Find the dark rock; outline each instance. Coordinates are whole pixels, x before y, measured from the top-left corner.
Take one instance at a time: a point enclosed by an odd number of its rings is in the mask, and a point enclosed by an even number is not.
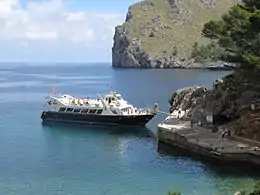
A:
[[[181,110],[186,112],[187,113],[193,108],[194,108],[201,99],[203,99],[207,91],[208,91],[207,88],[198,86],[194,86],[192,87],[188,87],[178,90],[175,92],[173,94],[169,101],[169,102],[171,106],[170,111],[172,112],[175,110]]]
[[[213,116],[213,124],[218,125],[229,125],[234,134],[248,138],[260,140],[260,131],[257,130],[260,128],[260,91],[256,90],[260,84],[258,77],[260,73],[258,70],[254,72],[252,70],[249,76],[245,71],[238,71],[214,82],[214,88],[209,90],[203,87],[188,87],[174,92],[169,102],[171,106],[170,112],[180,110],[185,113],[182,117],[193,119],[196,121],[201,121],[205,125],[209,125],[209,121],[207,121],[207,116]]]
[[[131,13],[131,8],[129,8],[126,16],[125,22],[127,22],[133,18],[132,11]]]

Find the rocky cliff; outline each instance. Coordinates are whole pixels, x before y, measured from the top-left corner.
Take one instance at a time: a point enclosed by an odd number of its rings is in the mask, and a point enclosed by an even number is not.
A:
[[[220,18],[222,14],[227,12],[230,7],[240,0],[156,0],[144,0],[129,7],[124,24],[116,27],[114,37],[114,44],[112,50],[112,63],[113,67],[142,68],[193,68],[201,66],[193,62],[190,56],[194,42],[204,43],[208,41],[201,36],[201,31],[204,23],[214,19]]]
[[[260,141],[260,79],[259,81],[260,74],[260,70],[254,71],[238,71],[221,79],[216,81],[213,85],[213,89],[207,89],[204,87],[190,87],[176,91],[172,96],[169,101],[171,105],[171,111],[180,110],[185,113],[182,117],[192,119],[196,121],[201,121],[203,125],[208,125],[210,124],[206,117],[213,116],[213,123],[217,126],[221,126],[223,125],[232,130],[234,134],[243,137]]]

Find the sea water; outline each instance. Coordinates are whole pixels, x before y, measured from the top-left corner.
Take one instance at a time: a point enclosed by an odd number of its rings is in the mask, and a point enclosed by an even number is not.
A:
[[[131,103],[139,107],[152,107],[156,101],[161,111],[169,112],[168,100],[174,91],[180,88],[189,86],[200,85],[211,87],[214,80],[229,73],[224,71],[190,70],[144,70],[112,69],[110,64],[18,64],[2,64],[0,70],[0,183],[0,194],[7,195],[11,194],[26,195],[70,195],[104,195],[165,195],[170,190],[180,191],[184,194],[217,195],[232,194],[237,190],[252,187],[257,176],[242,169],[233,171],[228,168],[223,170],[199,160],[199,161],[184,155],[172,154],[168,153],[162,148],[158,146],[154,134],[156,134],[156,125],[162,121],[165,115],[157,115],[145,128],[130,128],[98,126],[64,125],[42,125],[40,117],[43,107],[44,97],[51,93],[53,87],[57,93],[65,93],[81,97],[98,97],[97,94],[104,94],[111,87],[121,94]]]

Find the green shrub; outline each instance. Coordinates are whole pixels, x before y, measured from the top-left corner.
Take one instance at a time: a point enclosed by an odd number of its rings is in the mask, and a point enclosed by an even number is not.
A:
[[[221,20],[217,21],[210,21],[204,25],[202,32],[203,36],[208,38],[216,42],[220,47],[225,49],[226,54],[224,60],[231,62],[240,63],[242,69],[255,69],[260,67],[260,30],[259,26],[260,18],[260,5],[259,0],[242,0],[243,4],[238,4],[232,7],[229,12],[223,15]],[[206,52],[204,46],[201,52],[203,57],[205,56],[204,52]]]
[[[191,57],[195,59],[196,62],[203,63],[209,62],[216,61],[223,59],[225,56],[225,50],[216,43],[215,42],[211,42],[211,43],[207,45],[203,45],[199,46],[197,42],[196,42],[193,47],[193,50],[191,54]]]

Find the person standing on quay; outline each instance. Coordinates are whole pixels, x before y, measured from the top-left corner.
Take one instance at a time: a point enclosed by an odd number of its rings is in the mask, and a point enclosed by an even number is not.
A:
[[[181,110],[178,110],[178,114],[177,118],[180,119],[181,114]]]

